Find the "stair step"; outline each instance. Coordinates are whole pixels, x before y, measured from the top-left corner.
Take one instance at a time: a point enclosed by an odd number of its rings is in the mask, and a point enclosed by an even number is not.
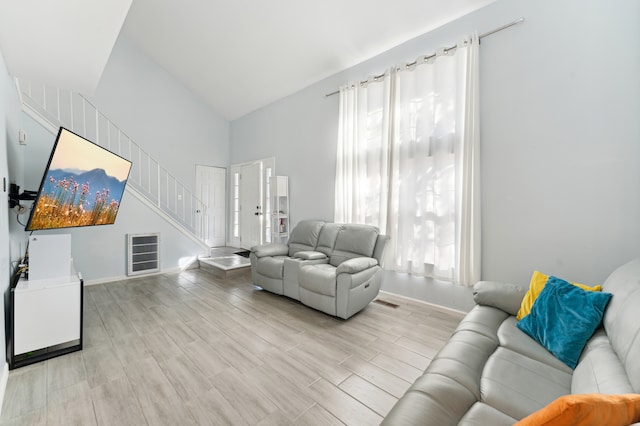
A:
[[[250,263],[249,259],[236,255],[229,255],[231,256],[213,257],[209,257],[199,258],[200,268],[205,270],[220,278],[229,278],[250,273]]]

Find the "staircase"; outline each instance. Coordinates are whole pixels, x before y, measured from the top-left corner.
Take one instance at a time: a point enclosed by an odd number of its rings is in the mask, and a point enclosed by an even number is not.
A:
[[[33,85],[27,81],[18,78],[16,82],[23,111],[54,135],[58,133],[59,127],[64,127],[109,150],[133,162],[126,190],[153,210],[186,236],[198,244],[208,252],[210,248],[206,242],[208,227],[206,211],[206,205],[127,135],[85,98],[79,94],[42,85]]]

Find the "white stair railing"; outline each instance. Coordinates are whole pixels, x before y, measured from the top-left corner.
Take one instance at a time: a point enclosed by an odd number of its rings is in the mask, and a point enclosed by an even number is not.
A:
[[[18,89],[24,111],[56,135],[60,125],[109,150],[131,161],[132,167],[127,186],[138,197],[142,196],[146,204],[157,209],[165,218],[191,238],[206,246],[206,232],[208,228],[206,210],[206,205],[200,200],[164,167],[144,150],[82,95],[44,85],[33,85],[28,81],[17,79]]]

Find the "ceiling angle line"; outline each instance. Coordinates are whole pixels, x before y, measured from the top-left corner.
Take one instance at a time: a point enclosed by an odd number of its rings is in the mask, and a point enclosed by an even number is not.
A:
[[[513,26],[521,23],[525,21],[525,17],[521,17],[516,20],[484,33],[478,36],[479,40],[503,30],[507,29]],[[339,89],[330,93],[325,94],[325,98],[341,93]],[[383,73],[379,75],[376,75],[373,79],[377,81],[385,77],[387,73]],[[453,46],[443,49],[446,50],[453,50],[458,46]],[[412,61],[414,62],[407,63],[407,66],[412,66],[416,64],[416,61]],[[365,84],[370,80],[360,81],[360,84]],[[435,54],[426,57],[427,59],[435,56]]]

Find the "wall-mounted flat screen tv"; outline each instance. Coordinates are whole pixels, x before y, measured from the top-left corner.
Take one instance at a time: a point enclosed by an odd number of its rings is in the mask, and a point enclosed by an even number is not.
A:
[[[131,167],[131,162],[108,150],[62,127],[59,131],[46,168],[26,227],[26,231],[113,224],[115,222]]]

